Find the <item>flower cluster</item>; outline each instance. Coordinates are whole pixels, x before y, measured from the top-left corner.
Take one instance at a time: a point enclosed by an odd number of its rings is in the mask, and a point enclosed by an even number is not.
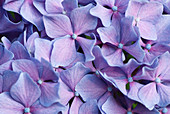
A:
[[[170,114],[170,21],[170,0],[0,0],[0,35],[1,39],[0,48],[0,114],[63,114]]]

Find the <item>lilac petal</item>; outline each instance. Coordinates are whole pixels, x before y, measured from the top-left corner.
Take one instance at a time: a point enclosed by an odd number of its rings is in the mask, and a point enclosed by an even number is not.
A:
[[[82,37],[77,37],[77,39],[76,39],[80,45],[85,55],[85,59],[86,63],[88,61],[93,61],[95,58],[92,52],[92,50],[96,42],[96,40],[87,39]]]
[[[152,110],[154,108],[155,104],[159,103],[160,99],[160,97],[158,93],[157,94],[156,86],[155,82],[151,82],[153,83],[150,83],[144,86],[139,90],[138,95],[140,99],[146,107],[150,110]]]
[[[38,101],[32,105],[31,108],[32,110],[30,111],[34,114],[57,114],[61,111],[62,112],[66,110],[67,110],[67,108],[59,103],[56,103],[49,107],[45,107],[41,105],[39,101]]]
[[[138,37],[135,31],[133,25],[132,27],[133,17],[125,17],[127,18],[123,18],[121,21],[121,32],[120,30],[121,34],[120,32],[121,38],[121,39],[120,43],[125,44],[126,44],[133,41],[137,41],[138,39]]]
[[[63,11],[63,7],[62,4],[63,0],[57,0],[59,1],[53,0],[46,0],[45,3],[45,8],[48,13],[53,14],[59,13]]]
[[[6,37],[2,37],[1,39],[3,43],[5,48],[8,49],[10,48],[11,44],[11,43]]]
[[[116,1],[117,0],[95,0],[96,2],[103,6],[107,5],[111,7],[111,6],[115,6],[114,5]]]
[[[1,74],[0,77],[0,92],[4,91],[3,90],[4,83],[3,80],[4,76],[3,78]]]
[[[42,0],[36,0],[32,2],[34,3],[33,4],[39,12],[43,15],[47,15],[49,13],[46,11],[45,4],[45,0],[40,1]]]
[[[128,6],[129,2],[129,0],[119,0],[117,1],[115,0],[115,6],[118,6],[118,11],[122,13],[122,14],[125,13],[126,10]]]
[[[36,40],[35,38],[35,58],[39,60],[40,62],[41,58],[42,58],[48,61],[50,61],[50,56],[52,48],[52,42],[49,41],[44,39],[37,38]]]
[[[16,83],[12,86],[10,90],[10,95],[11,93],[12,98],[21,103],[26,107],[30,107],[40,96],[41,95],[41,91],[38,86],[30,77],[27,73],[21,73],[21,76],[20,74],[19,78]]]
[[[74,94],[72,90],[63,82],[60,80],[59,85],[60,86],[58,90],[59,97],[60,99],[60,103],[64,105],[66,105],[69,101],[72,97],[73,99]]]
[[[90,74],[86,75],[85,75],[76,86],[75,90],[78,92],[84,101],[87,101],[91,99],[95,99],[98,100],[107,90],[107,86],[104,82],[104,81],[94,75]]]
[[[155,25],[152,24],[152,23],[145,21],[141,21],[136,25],[139,27],[139,31],[141,35],[141,37],[145,38],[143,39],[152,40],[156,40],[157,38],[156,29]]]
[[[111,17],[113,13],[113,11],[109,9],[104,8],[102,5],[98,4],[96,6],[90,10],[90,14],[97,17],[101,19],[103,25],[107,27],[110,26],[111,22]]]
[[[160,18],[161,15],[162,17],[163,9],[163,5],[161,3],[157,2],[151,2],[146,4],[145,4],[141,7],[138,15],[142,21],[148,21],[153,23],[154,24],[158,21],[156,20]]]
[[[12,67],[14,71],[21,72],[22,71],[23,72],[27,72],[34,81],[40,80],[39,79],[38,69],[37,69],[35,64],[30,60],[22,59],[18,60],[17,60],[12,63]]]
[[[158,93],[160,97],[160,101],[159,101],[158,105],[162,107],[167,106],[169,103],[170,105],[170,87],[166,85],[161,84],[157,84]]]
[[[18,114],[23,114],[24,106],[21,104],[12,99],[8,92],[3,92],[5,93],[1,93],[0,96],[0,110],[1,114],[15,114],[13,113]]]
[[[122,49],[114,49],[114,48],[110,46],[104,45],[102,48],[102,52],[104,57],[110,66],[122,66],[123,65],[122,54]]]
[[[15,82],[16,84],[17,79],[18,80],[20,73],[15,72],[8,70],[6,71],[4,71],[3,78],[3,91],[8,91],[9,92],[11,87]]]
[[[120,40],[116,30],[115,31],[115,27],[113,26],[109,26],[111,27],[104,27],[106,28],[102,27],[97,29],[97,31],[100,36],[102,42],[105,43],[110,43],[116,45],[118,45],[119,40]]]
[[[13,42],[9,50],[14,54],[14,59],[30,59],[30,55],[29,54],[25,48],[19,41],[15,41],[14,44]]]
[[[63,6],[67,13],[69,13],[74,9],[78,7],[78,2],[80,1],[76,0],[64,0],[62,3]]]
[[[72,114],[78,114],[79,110],[80,107],[83,103],[79,97],[75,97],[70,108],[70,109],[69,113]]]
[[[52,66],[56,67],[61,66],[67,66],[76,59],[76,51],[75,40],[70,38],[71,37],[66,37],[58,39],[54,42],[53,47],[53,48],[51,56],[51,60]]]
[[[103,111],[107,114],[125,114],[127,112],[126,109],[124,109],[121,105],[117,103],[115,99],[111,96],[110,96],[102,106]]]
[[[0,59],[0,65],[2,65],[2,64],[7,62],[14,58],[14,54],[6,49],[4,47],[0,46],[1,50]]]
[[[66,35],[72,35],[73,33],[71,24],[70,20],[67,16],[60,14],[53,16],[44,16],[43,19],[46,32],[49,37],[54,38],[62,37]],[[52,31],[54,32],[51,32]]]
[[[38,10],[37,10],[33,4],[33,1],[28,1],[26,0],[22,5],[21,9],[20,10],[21,15],[27,20],[35,25],[38,29],[40,31],[44,28],[43,23],[42,16]]]
[[[12,70],[12,68],[11,68],[13,60],[11,60],[1,65],[0,66],[0,74],[4,74],[2,73],[6,70]]]
[[[60,75],[61,80],[69,87],[74,91],[76,86],[83,77],[89,72],[90,72],[90,69],[86,68],[83,64],[78,62],[79,63],[77,63],[72,67],[69,69],[62,71]]]
[[[72,24],[73,24],[74,32],[75,34],[79,35],[87,32],[91,30],[94,30],[96,28],[97,24],[97,18],[93,16],[89,13],[90,9],[94,6],[91,4],[88,5],[83,7],[77,8],[72,11],[70,16]]]
[[[41,77],[41,79],[45,81],[46,80],[54,80],[58,81],[59,78],[57,74],[53,69],[53,68],[50,63],[43,59],[41,59],[41,62],[43,66],[43,71]]]
[[[135,82],[131,82],[133,83],[130,83],[130,88],[128,94],[127,93],[128,98],[132,99],[136,101],[141,102],[141,101],[138,96],[138,92],[141,87],[143,87],[143,85],[139,83]]]
[[[97,104],[97,100],[90,100],[80,106],[79,110],[79,114],[99,114],[99,110]],[[85,111],[85,112],[84,113],[84,111]]]
[[[43,106],[47,107],[51,106],[51,105],[59,100],[58,92],[59,84],[57,83],[49,83],[43,82],[40,86],[41,91],[40,102]]]
[[[96,68],[97,69],[102,69],[108,66],[107,62],[104,58],[102,54],[101,50],[99,46],[95,46],[93,49],[93,53],[95,57],[95,60],[93,61]]]
[[[18,1],[14,0],[5,0],[5,2],[3,6],[4,9],[8,11],[11,11],[19,13],[20,9],[20,8],[22,5],[24,1],[25,0],[16,0]],[[14,8],[14,6],[15,6],[15,7]]]
[[[137,41],[133,44],[129,46],[124,46],[123,49],[133,56],[140,62],[142,62],[144,58],[144,52],[141,47],[139,43],[139,40]]]

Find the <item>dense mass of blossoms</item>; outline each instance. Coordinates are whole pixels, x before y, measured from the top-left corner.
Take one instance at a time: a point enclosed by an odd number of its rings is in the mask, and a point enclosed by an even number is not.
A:
[[[170,22],[170,0],[0,0],[0,35],[1,39],[0,48],[0,114],[83,114],[170,114]]]

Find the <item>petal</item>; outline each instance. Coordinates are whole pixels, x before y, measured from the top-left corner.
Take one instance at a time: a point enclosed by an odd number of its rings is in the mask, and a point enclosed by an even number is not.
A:
[[[30,59],[30,56],[28,52],[25,48],[19,41],[15,41],[14,44],[13,42],[9,50],[14,54],[14,59]]]
[[[74,9],[71,13],[70,17],[71,19],[72,25],[73,23],[74,33],[78,35],[79,35],[87,32],[91,30],[94,30],[96,28],[97,24],[97,18],[93,16],[89,13],[90,9],[94,6],[91,4],[89,4],[89,5]]]
[[[98,3],[95,7],[90,10],[90,14],[99,18],[101,19],[99,20],[101,20],[103,25],[107,27],[110,26],[111,22],[111,17],[113,13],[112,10],[104,8],[102,5],[99,4]]]
[[[24,4],[23,2],[21,9],[20,7],[20,12],[23,17],[27,20],[35,25],[38,29],[40,31],[44,28],[43,23],[42,16],[38,10],[37,10],[33,4],[33,2],[31,1],[26,0],[25,2],[24,0]]]
[[[59,84],[57,83],[49,83],[43,82],[40,86],[41,91],[40,102],[43,106],[47,107],[51,106],[51,105],[59,100],[58,92]]]
[[[8,49],[10,48],[11,44],[11,43],[5,36],[1,38],[1,39],[3,43],[5,48]]]
[[[83,64],[78,62],[79,63],[77,63],[72,67],[69,69],[62,71],[60,75],[62,81],[69,87],[74,91],[76,86],[81,79],[88,73],[90,72],[90,69],[86,68]]]
[[[11,87],[15,82],[16,84],[17,79],[18,80],[20,73],[14,72],[15,71],[6,70],[5,72],[4,70],[3,77],[3,91],[8,91],[9,92]]]
[[[5,93],[1,93],[0,96],[0,110],[1,114],[15,114],[13,113],[18,114],[23,114],[24,106],[21,104],[17,102],[11,98],[8,92],[3,92]]]
[[[50,14],[54,13],[52,14],[61,13],[63,11],[63,7],[62,4],[63,0],[56,0],[58,1],[54,0],[46,0],[45,3],[45,8],[48,13]]]
[[[142,87],[139,91],[138,95],[140,99],[146,107],[150,110],[152,110],[157,103],[159,103],[160,99],[160,97],[158,93],[157,94],[156,85],[153,81],[152,83],[150,83]]]
[[[102,106],[103,111],[107,114],[123,114],[127,112],[121,105],[117,103],[115,99],[111,96],[110,96]]]
[[[90,74],[86,75],[85,75],[76,86],[75,90],[78,92],[84,101],[87,101],[91,99],[95,99],[98,100],[107,90],[107,86],[104,82],[104,81],[94,75]]]
[[[141,37],[145,38],[143,39],[152,40],[156,40],[157,38],[156,29],[155,25],[152,24],[152,23],[145,21],[141,21],[139,22],[138,22],[137,26],[139,27],[139,31],[141,35]]]
[[[1,50],[0,61],[0,65],[2,65],[2,64],[7,62],[14,58],[14,54],[6,49],[4,47],[0,46]]]
[[[22,59],[18,60],[17,60],[12,63],[12,67],[14,71],[21,72],[22,71],[23,72],[27,72],[34,81],[38,81],[39,79],[38,69],[37,69],[35,64],[30,60]]]
[[[35,38],[35,58],[39,60],[40,62],[41,58],[42,58],[48,61],[50,61],[50,56],[52,48],[52,42],[49,41],[44,39],[37,38],[36,40]]]
[[[85,59],[86,63],[88,61],[93,61],[95,58],[92,52],[92,50],[96,42],[96,40],[93,40],[80,37],[76,37],[78,38],[76,39],[80,45],[83,50],[83,51],[85,55],[85,57],[86,61]]]
[[[83,103],[79,97],[75,97],[70,108],[69,114],[78,114],[79,110],[80,107]]]
[[[97,104],[97,100],[90,100],[80,106],[79,110],[79,114],[99,114],[99,110]],[[85,112],[84,113],[84,111],[85,111]]]
[[[54,38],[62,37],[69,34],[70,35],[74,34],[72,32],[72,28],[70,20],[67,16],[60,14],[57,15],[53,16],[44,16],[43,19],[46,32],[49,37]]]
[[[135,43],[129,46],[124,46],[123,49],[133,56],[140,62],[142,62],[144,58],[144,54],[145,54],[139,43],[139,41],[136,41]]]
[[[114,26],[109,26],[111,27],[101,27],[97,29],[97,31],[100,37],[102,42],[105,43],[110,43],[116,45],[117,45],[120,39],[118,39],[119,37],[117,33],[117,31],[116,31]]]
[[[77,55],[76,56],[76,51],[75,40],[68,37],[64,37],[66,38],[61,38],[56,40],[53,45],[53,48],[51,56],[51,62],[52,66],[56,67],[61,66],[67,66],[72,62],[74,61]]]
[[[167,106],[169,103],[170,105],[170,87],[166,85],[161,84],[157,84],[158,93],[160,97],[160,101],[159,101],[158,105],[162,107]]]
[[[41,91],[38,86],[30,77],[27,73],[21,73],[20,77],[19,78],[16,83],[12,86],[10,90],[10,95],[11,93],[12,98],[24,105],[26,107],[30,107],[40,96],[41,95]]]
[[[61,111],[63,111],[67,110],[67,108],[59,103],[56,103],[49,107],[45,107],[41,105],[39,101],[38,101],[32,105],[31,108],[32,110],[30,111],[34,114],[57,114]]]
[[[115,2],[115,0],[94,0],[101,5],[105,6],[106,5],[111,6],[109,7],[114,6]]]
[[[80,1],[76,0],[64,0],[62,3],[63,6],[67,13],[69,13],[74,9],[78,7],[78,2]]]

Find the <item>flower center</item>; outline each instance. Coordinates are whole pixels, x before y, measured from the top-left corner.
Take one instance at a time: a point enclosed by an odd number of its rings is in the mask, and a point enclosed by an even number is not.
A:
[[[112,9],[114,12],[118,10],[118,7],[117,6],[113,6]]]
[[[77,35],[76,34],[72,34],[72,38],[75,39],[77,38]]]
[[[147,50],[150,50],[151,48],[151,44],[147,44],[146,47]]]
[[[37,83],[41,85],[43,82],[42,80],[38,80]]]
[[[122,49],[123,48],[123,44],[121,43],[119,43],[118,48]]]
[[[160,78],[156,78],[155,81],[156,83],[160,83],[161,82]]]
[[[97,75],[99,75],[100,74],[98,70],[96,70],[95,73]]]
[[[128,80],[128,82],[133,82],[133,78],[131,77],[129,77]]]
[[[107,89],[110,93],[112,91],[112,87],[108,87]]]
[[[26,113],[30,113],[30,108],[25,108],[24,111]]]
[[[62,13],[62,14],[66,15],[67,12],[63,10]]]
[[[74,95],[78,97],[80,94],[78,92],[74,92]]]
[[[128,111],[127,114],[132,114],[132,112],[130,111]]]
[[[162,113],[167,113],[168,111],[168,109],[167,108],[163,108]]]

